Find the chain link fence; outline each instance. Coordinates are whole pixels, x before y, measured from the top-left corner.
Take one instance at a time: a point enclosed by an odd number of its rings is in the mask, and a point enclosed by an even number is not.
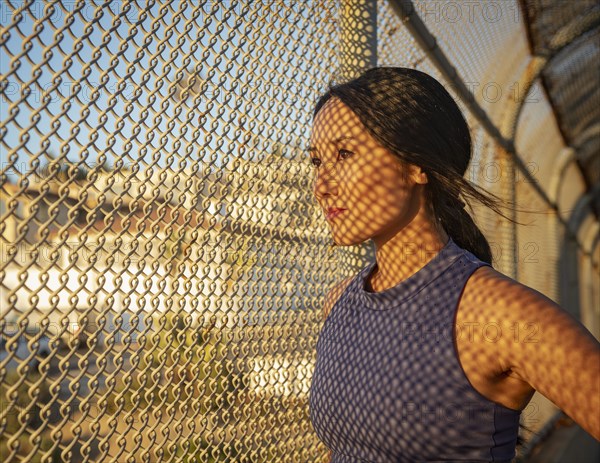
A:
[[[74,1],[3,0],[0,4],[1,138],[0,221],[0,454],[4,462],[222,462],[321,461],[327,453],[310,426],[307,400],[324,295],[337,280],[354,272],[373,256],[369,245],[328,252],[329,231],[312,196],[312,176],[306,153],[314,103],[329,82],[374,64],[408,66],[426,70],[452,89],[472,128],[475,148],[470,179],[507,198],[522,198],[537,211],[548,211],[538,191],[518,182],[514,158],[476,116],[418,39],[391,2],[339,1]],[[502,75],[491,63],[510,45],[527,60],[527,48],[514,47],[514,34],[522,25],[517,2],[502,2],[505,20],[492,22],[479,12],[466,33],[448,19],[447,1],[414,4],[452,61],[493,124],[502,128],[515,74]],[[551,212],[534,228],[518,229],[479,209],[475,215],[495,249],[495,267],[556,298],[558,246],[564,229]],[[531,251],[531,242],[545,261],[532,266],[514,256]],[[495,49],[477,41],[486,31],[500,41]],[[492,102],[489,82],[495,82],[506,93]],[[544,109],[530,104],[533,114]]]

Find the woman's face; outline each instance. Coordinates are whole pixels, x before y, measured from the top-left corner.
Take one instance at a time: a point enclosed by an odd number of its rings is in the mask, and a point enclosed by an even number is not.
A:
[[[424,188],[427,178],[420,168],[410,165],[404,166],[395,155],[381,145],[371,136],[355,114],[337,98],[332,97],[321,109],[315,118],[310,140],[309,155],[313,164],[314,174],[313,192],[326,217],[332,232],[335,243],[339,245],[355,245],[372,238],[378,244],[383,244],[400,230],[411,224],[419,212],[423,212]],[[327,216],[329,208],[345,209],[337,215]]]

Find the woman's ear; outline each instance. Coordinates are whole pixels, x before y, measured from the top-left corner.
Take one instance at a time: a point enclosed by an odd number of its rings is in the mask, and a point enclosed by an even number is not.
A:
[[[422,168],[416,165],[410,163],[399,158],[396,167],[400,173],[401,172],[405,181],[409,179],[416,184],[427,184],[428,182],[427,174],[423,170]]]
[[[427,184],[428,182],[427,174],[425,173],[421,167],[414,165],[412,167],[412,175],[414,180],[416,184]]]

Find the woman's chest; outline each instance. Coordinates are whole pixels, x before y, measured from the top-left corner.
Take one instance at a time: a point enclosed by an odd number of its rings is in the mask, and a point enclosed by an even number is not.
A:
[[[454,354],[452,343],[452,319],[445,318],[441,312],[430,311],[430,316],[424,320],[415,309],[413,317],[406,312],[401,315],[389,313],[346,313],[344,317],[334,311],[323,328],[317,346],[317,360],[311,388],[311,412],[315,430],[326,443],[339,436],[344,436],[345,441],[341,447],[347,447],[349,441],[374,444],[383,449],[408,452],[414,443],[425,442],[434,435],[436,440],[448,448],[453,448],[452,438],[446,431],[447,427],[471,426],[474,422],[493,423],[493,405],[482,401],[467,383]],[[352,423],[352,429],[338,429],[346,423]]]

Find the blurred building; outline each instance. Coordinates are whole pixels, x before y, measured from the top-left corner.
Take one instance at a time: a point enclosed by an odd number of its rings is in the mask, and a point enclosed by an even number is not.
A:
[[[284,269],[277,269],[277,243],[285,241],[287,247],[310,238],[310,232],[298,226],[307,210],[301,177],[308,178],[305,165],[282,156],[281,148],[277,148],[271,155],[259,161],[232,158],[219,170],[203,162],[196,163],[196,170],[149,169],[145,172],[121,168],[111,170],[93,169],[76,178],[63,171],[59,175],[36,176],[19,183],[5,182],[0,200],[4,229],[0,235],[3,271],[1,302],[8,324],[24,316],[33,328],[47,317],[52,332],[59,332],[61,324],[68,323],[71,331],[79,329],[79,319],[85,312],[121,314],[127,319],[133,314],[157,313],[179,305],[195,319],[201,317],[206,324],[214,313],[214,324],[221,326],[226,313],[229,327],[235,324],[233,314],[254,311],[262,318],[283,307],[257,308],[258,294],[239,290],[243,284],[256,285],[259,292],[271,281],[280,297],[285,298],[285,288],[292,289],[293,281],[284,279]],[[283,284],[265,276],[265,266],[269,264]],[[264,264],[260,272],[254,267],[257,260]]]

